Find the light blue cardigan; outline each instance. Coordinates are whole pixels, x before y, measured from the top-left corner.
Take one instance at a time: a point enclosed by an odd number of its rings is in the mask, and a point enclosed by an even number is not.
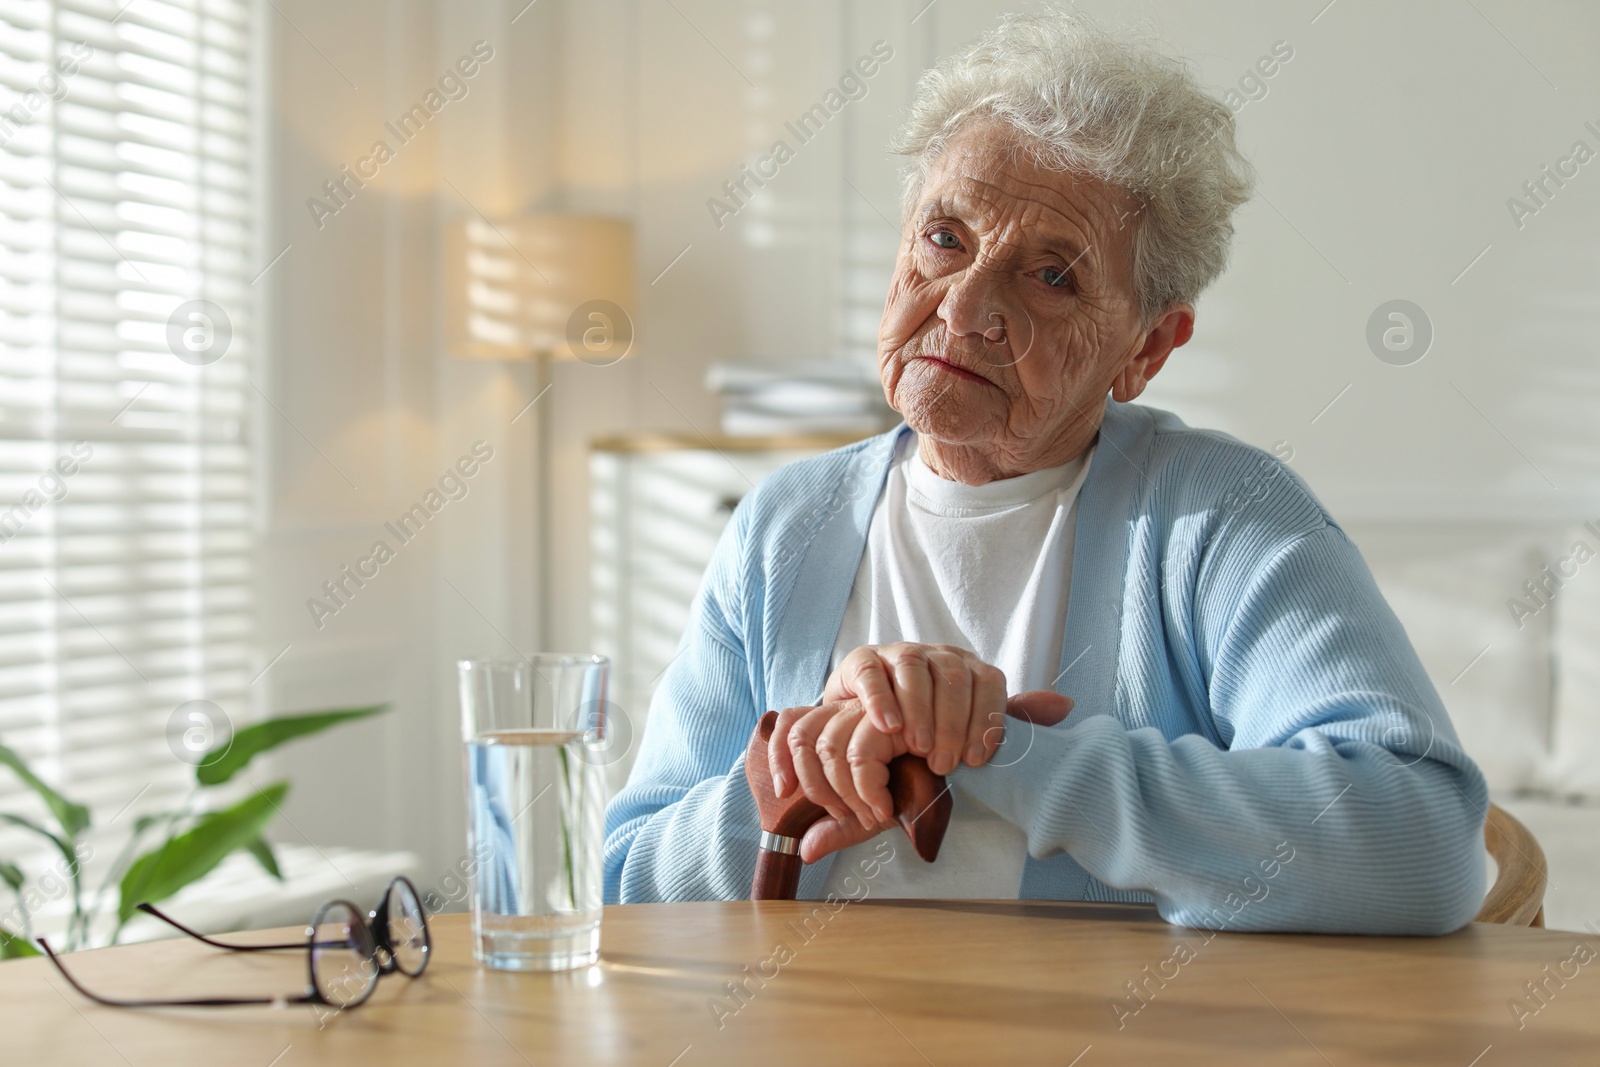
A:
[[[1069,719],[1052,729],[1016,725],[990,766],[957,769],[967,790],[1027,833],[1029,855],[1018,891],[1022,898],[1149,901],[1172,923],[1206,928],[1417,934],[1448,932],[1471,920],[1485,893],[1485,779],[1460,747],[1440,700],[1359,553],[1301,480],[1275,457],[1219,432],[1191,429],[1169,412],[1108,400],[1097,449],[1079,499],[1059,690],[1077,702]],[[783,468],[744,499],[722,537],[693,606],[687,632],[653,699],[638,762],[606,813],[605,896],[608,903],[748,897],[759,828],[741,757],[762,711],[817,703],[874,509],[902,428]],[[805,869],[800,896],[819,896],[832,857]]]

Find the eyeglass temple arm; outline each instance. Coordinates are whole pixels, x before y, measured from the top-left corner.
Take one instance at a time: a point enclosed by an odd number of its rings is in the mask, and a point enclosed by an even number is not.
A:
[[[231,951],[251,951],[301,949],[306,947],[306,941],[275,944],[233,944],[217,940],[192,929],[172,918],[148,903],[137,904],[138,909],[168,924],[189,936],[209,945]]]
[[[316,999],[307,994],[272,998],[131,999],[111,998],[93,993],[80,984],[66,968],[44,938],[40,937],[35,940],[59,972],[78,993],[90,1000],[105,1006],[118,1007],[194,1006],[237,1006],[311,1003]]]

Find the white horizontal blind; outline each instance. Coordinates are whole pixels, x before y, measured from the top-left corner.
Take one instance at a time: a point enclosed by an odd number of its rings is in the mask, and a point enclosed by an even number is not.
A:
[[[207,698],[238,721],[251,678],[251,446],[246,418],[256,317],[251,281],[258,258],[252,225],[256,42],[248,0],[0,0],[0,740],[23,753],[41,776],[91,806],[101,827],[138,796],[134,811],[172,799],[193,777],[166,742],[168,717],[184,701]],[[0,769],[0,810],[36,815],[42,811],[8,772]],[[178,348],[169,339],[169,316],[195,299],[222,310],[180,320]],[[33,840],[0,830],[0,858],[37,852]]]

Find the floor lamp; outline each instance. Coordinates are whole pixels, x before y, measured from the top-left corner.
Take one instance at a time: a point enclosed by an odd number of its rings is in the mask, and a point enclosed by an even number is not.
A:
[[[540,214],[493,222],[478,217],[448,224],[444,237],[447,333],[453,358],[532,361],[535,366],[534,394],[527,400],[537,416],[535,443],[537,568],[539,591],[537,611],[540,644],[552,648],[552,439],[553,405],[551,363],[570,359],[604,369],[637,352],[634,337],[635,284],[632,222],[597,216]]]

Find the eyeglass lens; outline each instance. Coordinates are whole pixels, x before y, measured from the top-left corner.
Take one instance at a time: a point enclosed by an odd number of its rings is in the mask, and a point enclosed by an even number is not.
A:
[[[317,991],[330,1005],[342,1008],[352,1007],[364,1001],[378,981],[378,969],[373,938],[363,915],[347,902],[335,901],[323,906],[314,917],[311,928],[311,977]]]
[[[423,907],[415,889],[408,880],[399,877],[391,885],[385,897],[387,915],[378,918],[386,920],[389,948],[396,967],[404,974],[414,977],[421,973],[428,963],[429,943]]]

